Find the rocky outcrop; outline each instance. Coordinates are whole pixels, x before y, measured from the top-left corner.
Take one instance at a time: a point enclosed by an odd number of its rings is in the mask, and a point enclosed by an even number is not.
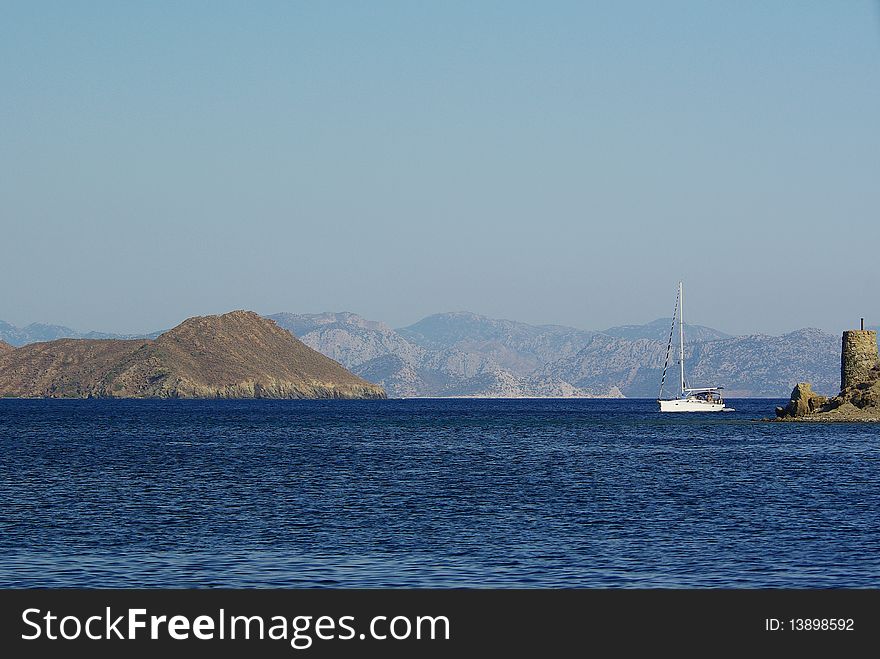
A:
[[[871,330],[852,330],[843,333],[841,353],[841,389],[838,395],[829,400],[812,392],[809,384],[799,384],[792,393],[790,402],[784,408],[776,407],[777,420],[792,421],[880,421],[880,361],[878,361],[877,333]]]
[[[792,392],[790,402],[784,407],[776,407],[776,414],[778,418],[791,417],[802,417],[820,410],[828,401],[827,397],[814,393],[809,383],[798,383]]]
[[[778,420],[787,421],[822,422],[862,422],[869,421],[880,422],[880,371],[877,371],[876,379],[872,382],[867,381],[855,384],[840,392],[840,394],[813,408],[807,413],[801,408],[797,409],[793,408],[794,399],[784,408],[777,408]]]
[[[861,381],[855,382],[844,388],[821,409],[819,414],[814,415],[817,420],[852,421],[880,421],[880,363],[876,362],[873,366],[863,373]]]
[[[339,364],[306,346],[291,334],[253,312],[237,311],[222,315],[191,318],[154,340],[104,340],[68,339],[27,345],[0,356],[0,396],[36,397],[207,398],[385,398],[383,388],[352,374]]]

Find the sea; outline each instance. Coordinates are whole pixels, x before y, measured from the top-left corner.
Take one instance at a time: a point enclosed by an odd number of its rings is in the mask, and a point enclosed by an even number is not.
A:
[[[730,400],[736,412],[709,414],[660,414],[652,400],[540,400],[413,399],[376,401],[160,400],[0,400],[0,588],[102,587],[685,588],[880,588],[880,424],[762,423],[782,400]]]

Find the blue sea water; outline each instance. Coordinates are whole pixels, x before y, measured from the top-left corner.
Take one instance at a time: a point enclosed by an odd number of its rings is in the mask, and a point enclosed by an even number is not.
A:
[[[880,587],[880,426],[871,424],[778,424],[753,421],[771,414],[778,400],[736,400],[737,412],[708,415],[660,415],[653,400],[561,400],[217,401],[0,400],[0,587]]]

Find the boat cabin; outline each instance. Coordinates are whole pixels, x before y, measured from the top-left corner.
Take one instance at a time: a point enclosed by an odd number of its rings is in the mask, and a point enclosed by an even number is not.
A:
[[[686,388],[684,391],[686,398],[707,401],[705,402],[719,403],[723,402],[721,393],[722,387],[710,387],[706,388]]]

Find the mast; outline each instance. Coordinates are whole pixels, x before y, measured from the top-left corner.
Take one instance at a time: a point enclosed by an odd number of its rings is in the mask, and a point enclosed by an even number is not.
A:
[[[680,340],[680,387],[681,395],[684,396],[685,390],[684,359],[683,334],[683,294],[682,283],[680,280],[679,285],[679,318]]]

